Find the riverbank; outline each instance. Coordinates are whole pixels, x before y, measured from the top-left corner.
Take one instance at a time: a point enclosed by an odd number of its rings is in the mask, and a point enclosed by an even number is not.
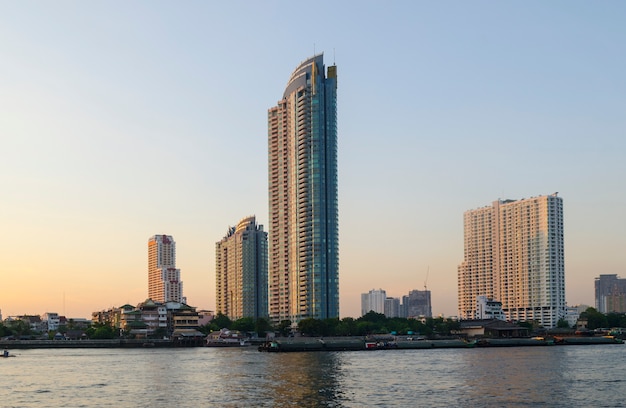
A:
[[[171,339],[165,340],[161,339],[157,340],[147,339],[101,339],[97,340],[0,340],[0,348],[13,349],[27,349],[50,348],[56,349],[73,348],[93,348],[97,349],[108,348],[118,348],[169,347],[193,347],[204,346],[204,338],[200,341],[192,339]]]
[[[598,336],[594,337],[554,337],[512,338],[482,339],[469,341],[461,339],[411,339],[383,338],[377,339],[358,337],[312,338],[305,337],[293,338],[281,338],[265,342],[258,347],[258,351],[267,352],[330,351],[388,350],[401,349],[419,349],[493,347],[517,347],[540,346],[571,345],[600,345],[623,344],[623,340],[609,336]]]

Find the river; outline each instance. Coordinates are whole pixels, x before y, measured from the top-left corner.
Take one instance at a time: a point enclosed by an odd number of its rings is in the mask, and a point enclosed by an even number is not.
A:
[[[599,345],[593,346],[570,346],[463,349],[391,350],[347,352],[259,353],[255,348],[57,349],[13,350],[17,357],[0,359],[0,407],[158,407],[374,407],[626,407],[626,349],[624,345]]]

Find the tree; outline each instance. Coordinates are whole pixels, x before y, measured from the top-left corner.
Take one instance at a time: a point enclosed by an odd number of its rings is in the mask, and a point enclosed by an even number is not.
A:
[[[291,324],[292,324],[290,320],[283,320],[277,325],[276,330],[280,335],[284,336],[288,336],[291,332]]]
[[[114,339],[117,331],[111,326],[107,324],[101,323],[95,323],[85,331],[88,338],[93,339]]]
[[[240,319],[239,319],[231,323],[229,328],[243,332],[250,332],[254,331],[255,327],[255,322],[253,318],[251,317],[245,317]]]
[[[0,324],[0,337],[3,337],[8,336],[12,334],[12,332],[8,327],[1,323]]]
[[[357,331],[357,325],[355,319],[350,317],[346,317],[341,320],[335,329],[335,334],[339,336],[348,336],[355,335]]]
[[[270,323],[267,319],[263,318],[258,318],[255,323],[255,328],[254,328],[256,332],[259,337],[265,337],[267,332],[272,330],[272,327]]]
[[[580,314],[580,318],[587,320],[587,327],[592,330],[599,328],[607,327],[608,325],[607,317],[603,314],[599,312],[594,308],[590,307]]]
[[[19,320],[13,320],[8,323],[8,327],[14,336],[21,336],[30,334],[30,325],[26,322],[22,320],[18,319]]]
[[[557,323],[557,328],[569,328],[570,326],[566,319],[559,319]]]
[[[226,328],[230,328],[231,324],[232,326],[232,321],[226,316],[219,312],[214,318],[211,323],[215,324],[218,328],[219,329]]]
[[[359,318],[358,320],[363,321],[365,321],[375,323],[383,324],[386,322],[387,318],[384,314],[380,313],[377,313],[373,311],[369,311],[369,312]]]
[[[321,321],[317,319],[311,318],[307,318],[302,320],[298,324],[298,329],[303,335],[314,336],[318,336],[322,335],[321,325]]]

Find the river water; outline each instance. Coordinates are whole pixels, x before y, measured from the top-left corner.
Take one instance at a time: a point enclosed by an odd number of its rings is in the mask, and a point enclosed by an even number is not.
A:
[[[626,345],[596,345],[589,346],[515,347],[508,348],[470,349],[391,350],[344,352],[260,353],[254,348],[98,349],[52,349],[14,350],[15,358],[0,358],[0,407],[311,407],[626,407]]]

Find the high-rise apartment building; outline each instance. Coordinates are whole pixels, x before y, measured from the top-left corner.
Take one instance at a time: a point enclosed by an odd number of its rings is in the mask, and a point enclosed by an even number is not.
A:
[[[391,318],[400,317],[400,298],[388,297],[385,299],[384,308],[384,313],[386,317]]]
[[[626,279],[621,279],[615,274],[603,274],[596,278],[595,279],[595,305],[598,312],[605,313],[609,313],[613,312],[618,313],[626,313]]]
[[[407,317],[410,318],[432,317],[431,294],[430,290],[411,290],[407,296],[403,296],[403,306]]]
[[[361,294],[361,317],[371,311],[378,313],[383,314],[385,310],[386,291],[381,289],[377,290],[373,289],[366,293]]]
[[[322,53],[307,59],[296,68],[289,79],[282,98],[275,107],[268,110],[269,224],[269,311],[271,320],[275,323],[286,320],[296,323],[305,318],[325,319],[339,317],[338,243],[337,151],[337,72],[335,64],[325,69]]]
[[[566,310],[565,293],[563,227],[563,200],[555,194],[520,200],[501,200],[494,202],[492,206],[464,212],[464,259],[458,268],[458,302],[459,316],[463,319],[471,319],[475,317],[477,296],[482,296],[502,303],[502,310],[509,321],[536,321],[544,327],[555,327],[559,319],[564,318]]]
[[[231,227],[224,238],[216,244],[216,311],[221,313],[233,320],[248,317],[256,319],[268,317],[268,285],[267,234],[263,229],[263,225],[256,225],[255,216],[242,219],[235,227]]]
[[[155,235],[148,240],[148,297],[154,301],[163,303],[171,301],[176,302],[184,302],[182,291],[183,284],[180,278],[180,270],[176,268],[176,254],[175,243],[171,235]]]

